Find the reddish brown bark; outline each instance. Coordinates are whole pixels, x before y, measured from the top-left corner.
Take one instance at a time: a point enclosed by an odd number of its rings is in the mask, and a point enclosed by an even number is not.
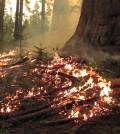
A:
[[[78,48],[80,44],[81,39],[83,44],[84,41],[84,43],[89,44],[95,47],[108,48],[108,47],[112,49],[112,50],[117,48],[117,52],[118,51],[120,50],[120,1],[118,0],[84,0],[83,2],[81,14],[79,22],[76,30],[74,34],[71,38],[65,45],[64,49],[66,50],[70,47],[72,49],[74,49],[78,44]],[[109,51],[108,49],[107,51]]]

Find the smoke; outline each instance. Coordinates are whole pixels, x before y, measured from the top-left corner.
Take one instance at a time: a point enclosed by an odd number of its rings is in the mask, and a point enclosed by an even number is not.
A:
[[[27,40],[27,44],[28,44],[26,48],[30,50],[32,50],[35,48],[32,46],[39,46],[39,44],[41,44],[46,48],[47,52],[51,53],[55,53],[53,52],[53,48],[59,48],[59,49],[63,47],[64,45],[74,33],[74,30],[75,32],[79,20],[80,14],[80,9],[82,2],[78,3],[78,0],[72,0],[74,1],[69,0],[69,5],[61,4],[61,9],[59,13],[56,8],[56,11],[53,11],[53,14],[47,18],[46,22],[47,28],[43,31],[41,31],[41,29],[40,25],[36,25],[34,24],[25,29],[24,34],[26,36]],[[63,10],[63,5],[65,10],[67,11]],[[65,1],[67,0],[63,0],[61,1]]]
[[[77,56],[82,57],[82,58],[87,60],[88,61],[90,62],[88,63],[95,63],[96,65],[96,67],[106,69],[113,71],[111,72],[113,77],[120,77],[120,54],[116,52],[113,49],[112,54],[109,49],[109,51],[107,50],[107,52],[98,47],[99,48],[95,48],[95,46],[90,45],[92,44],[85,43],[81,38],[79,41],[79,44],[76,45],[76,44],[71,48],[69,47],[68,51],[71,51],[71,54]],[[115,74],[114,73],[114,72],[119,72]],[[107,46],[105,47],[107,48]],[[71,50],[72,48],[72,52]]]

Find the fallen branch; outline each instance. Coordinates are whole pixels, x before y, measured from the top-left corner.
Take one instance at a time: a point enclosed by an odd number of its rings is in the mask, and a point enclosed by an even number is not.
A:
[[[37,118],[43,119],[50,116],[58,113],[63,110],[67,110],[72,108],[73,104],[76,104],[77,102],[78,107],[79,106],[86,104],[93,103],[98,99],[98,97],[94,97],[90,99],[77,101],[78,102],[72,101],[66,104],[54,107],[50,107],[51,105],[59,102],[60,100],[57,101],[52,103],[45,106],[30,110],[22,112],[15,114],[12,115],[12,114],[2,116],[0,116],[5,118],[8,120],[5,121],[14,125],[17,125],[19,121],[21,123],[22,123],[26,122],[30,120],[34,120],[39,119]],[[6,118],[11,118],[9,119]]]
[[[14,66],[22,64],[30,59],[27,57],[24,58],[15,63],[10,64],[8,65],[4,65],[0,66],[1,68],[5,68]]]
[[[96,71],[94,72],[100,73],[104,72],[109,73],[111,73],[111,71],[107,69],[96,68],[92,70]]]
[[[74,86],[72,85],[70,86],[68,86],[60,88],[54,88],[47,92],[48,93],[42,94],[45,95],[52,95],[50,94],[54,95],[61,91],[68,90]]]
[[[51,102],[45,105],[41,106],[40,106],[36,108],[28,109],[30,110],[23,111],[16,113],[1,113],[0,115],[0,119],[5,119],[3,120],[7,119],[20,116],[27,114],[33,113],[38,111],[42,111],[41,110],[49,108],[50,106],[58,102]]]
[[[47,125],[60,125],[65,124],[79,120],[83,120],[85,118],[82,116],[80,117],[68,118],[62,119],[55,121],[40,121],[39,124],[44,126]]]
[[[59,75],[68,79],[72,81],[73,84],[77,82],[81,82],[77,79],[79,78],[73,77],[75,76],[68,75],[64,73],[60,72],[58,72],[58,76]]]
[[[84,100],[74,101],[73,101],[70,103],[66,104],[65,108],[68,110],[71,109],[74,104],[76,104],[78,106],[82,106],[88,104],[92,104],[100,98],[98,97],[94,97],[92,98]]]
[[[25,115],[27,114],[23,115],[13,118],[11,118],[5,121],[6,122],[1,122],[1,126],[2,125],[5,123],[9,123],[13,125],[14,126],[20,124],[18,123],[23,123],[28,121],[31,120],[35,120],[40,118],[41,119],[45,119],[45,118],[50,116],[53,115],[54,115],[58,113],[63,110],[64,106],[61,106],[57,107],[52,107],[45,109],[44,110],[32,113]]]

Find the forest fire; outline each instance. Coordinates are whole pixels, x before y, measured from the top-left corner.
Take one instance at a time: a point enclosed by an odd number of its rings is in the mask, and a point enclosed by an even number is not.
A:
[[[80,134],[116,134],[120,133],[120,0],[109,1],[103,0],[24,0],[0,0],[0,134]],[[28,52],[31,48],[33,51]]]
[[[82,120],[86,120],[89,118],[103,114],[107,111],[111,111],[111,105],[116,104],[112,98],[111,83],[102,78],[99,74],[94,71],[94,69],[84,64],[84,60],[74,57],[61,58],[57,53],[54,58],[48,62],[43,62],[31,59],[27,61],[23,62],[19,62],[14,63],[17,59],[23,61],[17,57],[17,52],[14,50],[5,55],[5,53],[0,55],[0,76],[1,82],[5,83],[5,86],[1,85],[1,89],[2,88],[8,92],[1,97],[0,95],[0,113],[11,113],[16,111],[19,112],[20,104],[21,106],[24,100],[30,98],[35,98],[39,101],[43,100],[44,101],[53,102],[50,106],[52,108],[57,108],[62,106],[63,108],[57,113],[64,115],[69,118],[81,118]]]

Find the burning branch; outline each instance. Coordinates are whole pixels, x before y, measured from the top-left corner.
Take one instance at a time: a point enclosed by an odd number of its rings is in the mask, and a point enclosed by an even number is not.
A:
[[[68,75],[64,73],[60,72],[58,72],[58,76],[59,75],[68,79],[73,82],[71,83],[74,84],[78,82],[80,82],[76,77]]]
[[[6,68],[18,65],[22,64],[28,61],[30,59],[27,57],[23,57],[25,58],[21,59],[18,61],[14,63],[7,65],[1,65],[0,67],[2,68]]]

